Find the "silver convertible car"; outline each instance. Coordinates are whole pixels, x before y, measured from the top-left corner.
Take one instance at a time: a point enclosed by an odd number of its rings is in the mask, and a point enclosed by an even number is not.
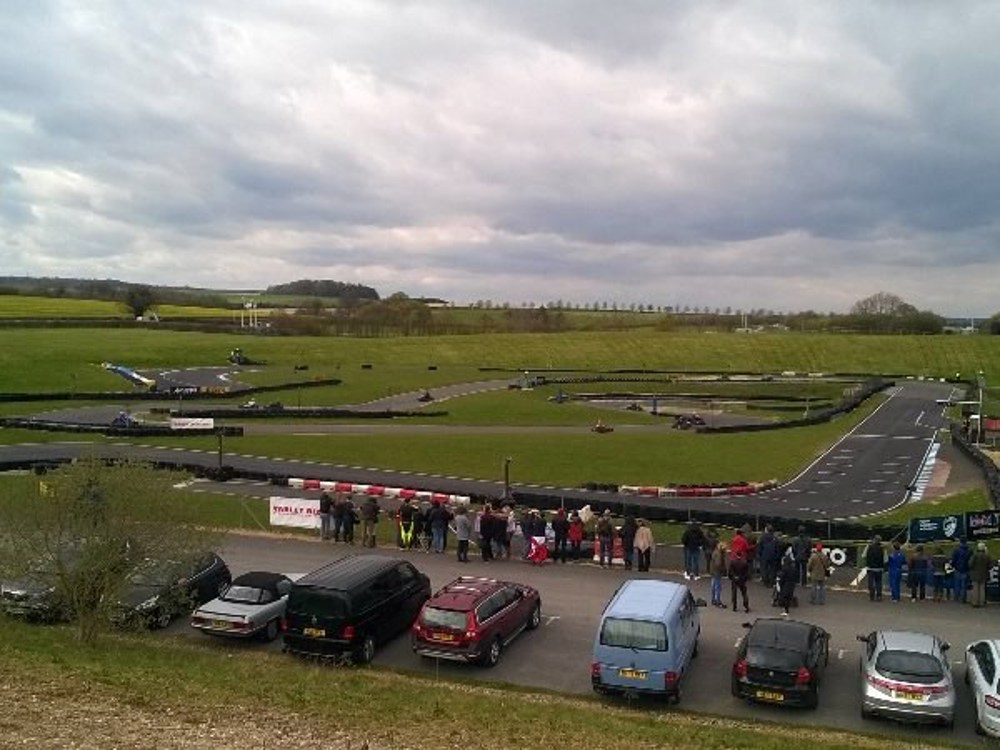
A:
[[[219,596],[196,609],[191,616],[191,626],[207,634],[244,639],[256,636],[268,641],[274,640],[279,634],[281,621],[285,614],[287,600],[294,578],[283,574],[257,571],[238,576]]]

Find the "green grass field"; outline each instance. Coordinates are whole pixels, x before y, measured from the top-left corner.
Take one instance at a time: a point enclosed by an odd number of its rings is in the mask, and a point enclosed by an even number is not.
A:
[[[85,299],[46,297],[22,295],[0,295],[0,319],[86,319],[131,318],[130,314],[122,304],[113,301]],[[217,318],[232,319],[233,311],[228,309],[173,305],[164,304],[152,308],[163,321],[170,318]],[[262,317],[267,314],[262,311]]]

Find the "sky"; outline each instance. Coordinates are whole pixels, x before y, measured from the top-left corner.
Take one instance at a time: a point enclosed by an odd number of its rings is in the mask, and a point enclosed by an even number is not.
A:
[[[183,0],[164,2],[30,0],[4,3],[0,24],[0,275],[78,277],[221,289],[257,289],[299,279],[330,279],[455,302],[612,304],[844,312],[856,301],[882,290],[942,316],[990,316],[1000,308],[1000,2],[735,0],[385,0]]]

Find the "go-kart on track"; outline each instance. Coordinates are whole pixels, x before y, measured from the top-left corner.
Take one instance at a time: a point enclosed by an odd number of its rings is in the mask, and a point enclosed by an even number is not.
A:
[[[626,503],[634,506],[708,511],[809,520],[842,520],[882,512],[919,497],[931,469],[936,449],[935,434],[947,426],[943,407],[936,401],[952,396],[953,387],[929,381],[903,381],[873,413],[793,480],[774,490],[741,497],[651,497],[514,483],[511,489],[529,503],[532,496],[559,496],[569,503],[600,505]],[[227,453],[223,455],[224,464],[252,477],[284,476],[430,490],[455,495],[500,496],[504,487],[499,482]],[[124,456],[171,465],[188,465],[210,468],[218,466],[217,452],[161,448],[151,445],[118,444],[99,448],[102,456]],[[307,432],[410,431],[417,434],[437,431],[462,432],[580,432],[588,427],[482,427],[472,428],[426,425],[335,425],[296,427]],[[0,446],[0,461],[17,462],[69,460],[94,451],[94,446],[77,442]],[[44,419],[106,424],[123,406],[103,406],[50,412]],[[508,380],[438,388],[439,399],[506,386]],[[637,431],[661,431],[664,427],[631,425],[626,428]],[[398,405],[414,401],[414,394],[390,397]],[[365,407],[386,408],[382,402],[372,402]],[[245,434],[253,434],[256,425],[248,423]]]

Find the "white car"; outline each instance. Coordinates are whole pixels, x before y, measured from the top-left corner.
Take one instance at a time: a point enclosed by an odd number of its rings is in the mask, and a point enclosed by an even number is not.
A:
[[[280,632],[281,621],[285,614],[288,596],[294,580],[301,576],[288,576],[284,574],[258,571],[247,573],[237,577],[218,597],[197,608],[192,614],[190,623],[192,627],[210,635],[246,639],[257,635],[268,641],[274,640]]]
[[[993,737],[1000,737],[1000,687],[998,687],[998,676],[1000,676],[1000,639],[975,641],[966,648],[966,666],[965,681],[971,688],[976,718],[976,732]]]

